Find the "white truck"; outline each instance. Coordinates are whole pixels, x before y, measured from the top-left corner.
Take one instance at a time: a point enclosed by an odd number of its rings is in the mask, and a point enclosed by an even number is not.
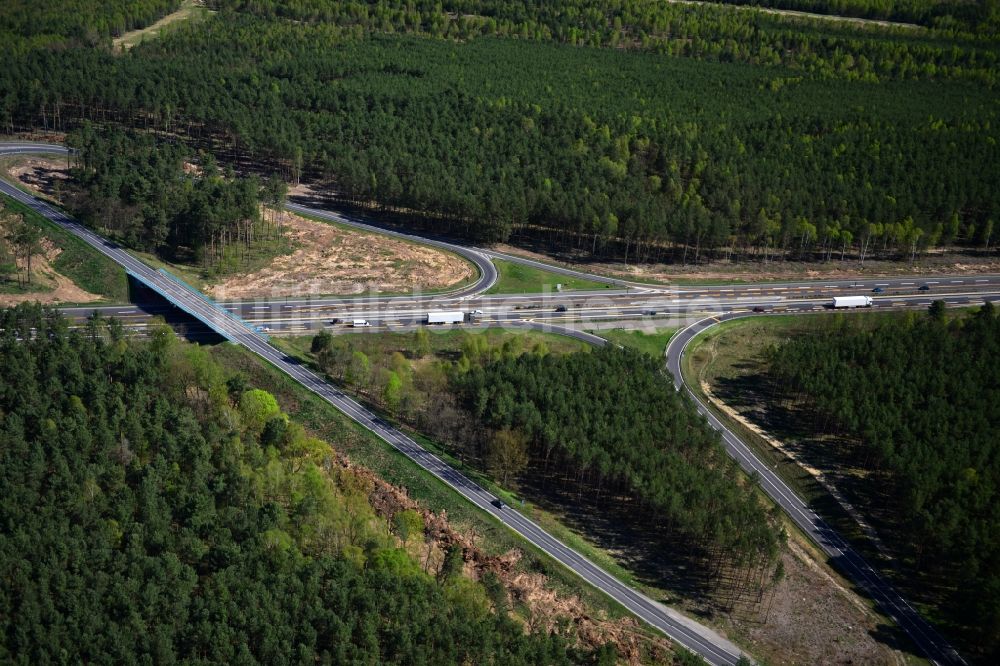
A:
[[[354,319],[351,324],[352,327],[359,328],[366,327],[370,327],[371,325],[367,320],[363,319]]]
[[[834,297],[832,305],[833,309],[847,308],[870,307],[872,306],[873,302],[872,298],[868,296],[845,296],[841,297]]]
[[[437,311],[428,313],[426,323],[429,324],[453,324],[465,322],[466,317],[465,313],[460,311]]]

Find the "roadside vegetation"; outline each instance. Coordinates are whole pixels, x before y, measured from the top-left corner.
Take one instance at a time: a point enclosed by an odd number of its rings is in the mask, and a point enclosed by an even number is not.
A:
[[[21,204],[7,197],[0,197],[0,292],[19,297],[29,295],[48,300],[67,302],[87,302],[99,299],[120,303],[128,301],[128,285],[125,273],[117,264],[106,258],[82,241]]]
[[[527,601],[532,598],[531,609],[540,615],[529,622],[546,625],[560,617],[587,616],[583,623],[596,622],[615,637],[620,654],[644,663],[665,663],[689,664],[681,650],[671,662],[664,638],[641,623],[633,621],[625,610],[490,518],[375,435],[358,426],[321,399],[253,355],[238,348],[224,345],[212,348],[212,354],[225,368],[274,393],[282,405],[312,434],[337,441],[337,449],[356,465],[364,465],[390,484],[407,489],[406,494],[428,510],[447,517],[449,525],[483,555],[501,560],[511,579],[526,581],[529,585],[515,588],[523,595],[522,603],[514,603],[522,617],[530,617]],[[362,347],[373,366],[389,362],[398,350],[412,348],[414,334],[363,334],[333,336],[333,344]],[[514,503],[518,501],[481,471],[471,467],[437,442],[407,428],[363,395],[359,396],[396,425],[465,474]],[[629,580],[629,572],[615,568],[616,561],[555,521],[551,515],[534,509],[531,515],[580,548],[580,552],[601,562]],[[521,336],[522,342],[512,343],[529,347],[544,339],[557,353],[580,350],[580,343],[555,335],[491,332],[490,345],[499,349],[514,336]],[[423,360],[453,359],[460,354],[465,335],[453,332],[430,336],[433,356]],[[310,337],[275,339],[292,355],[309,360]],[[583,607],[564,606],[562,599],[579,599]],[[555,590],[559,596],[553,603],[548,590]],[[413,361],[414,369],[421,367],[418,361]]]
[[[962,652],[984,663],[995,661],[997,609],[995,555],[1000,519],[995,514],[996,477],[1000,472],[995,443],[998,421],[989,387],[997,384],[994,365],[980,361],[990,356],[998,338],[997,317],[989,306],[975,313],[958,313],[935,306],[931,314],[830,315],[805,318],[763,317],[731,322],[690,350],[691,378],[723,404],[723,413],[748,440],[764,450],[798,491],[859,546],[871,562],[880,562],[904,593],[953,638]]]
[[[345,351],[363,351],[374,382],[367,388],[346,384],[349,390],[445,460],[528,515],[584,555],[654,598],[706,620],[766,662],[822,663],[852,659],[858,662],[884,661],[893,658],[886,646],[873,637],[877,626],[885,621],[865,608],[851,592],[838,586],[835,575],[820,563],[820,569],[830,576],[819,576],[809,547],[795,537],[781,550],[779,570],[760,598],[751,594],[740,596],[731,612],[722,612],[730,600],[723,594],[730,582],[719,580],[712,595],[694,581],[702,580],[682,552],[664,548],[660,536],[649,533],[649,521],[635,518],[636,507],[622,496],[613,499],[607,488],[599,494],[579,490],[573,478],[557,483],[551,464],[550,473],[535,475],[541,464],[533,460],[522,475],[506,474],[467,446],[458,446],[431,425],[419,424],[385,405],[390,370],[403,368],[399,355],[410,364],[414,376],[439,377],[440,367],[462,362],[463,350],[478,350],[491,358],[532,353],[543,341],[550,357],[586,351],[579,341],[556,335],[490,329],[482,334],[465,331],[433,332],[421,343],[422,333],[336,335],[318,338],[317,348],[338,347],[331,357],[346,357]],[[407,459],[390,452],[382,441],[374,439],[352,449],[351,455],[422,496],[433,497],[434,506],[446,506],[450,518],[464,526],[463,533],[473,532],[484,546],[502,535],[473,521],[474,513],[458,496],[432,492],[435,485],[419,473]],[[447,427],[476,428],[473,417],[428,402],[426,419]],[[288,391],[301,396],[295,412],[315,423],[328,422],[333,411],[320,404],[314,412],[304,390],[289,384]],[[292,354],[316,364],[316,357],[308,352],[316,338],[301,337],[277,340]],[[545,570],[571,592],[579,584],[558,568]],[[825,609],[822,621],[805,617],[817,603]],[[433,352],[419,358],[419,350],[429,344]],[[489,430],[480,429],[480,440],[489,443]],[[422,399],[418,396],[401,398],[402,405]],[[409,380],[403,379],[404,394],[409,392]]]
[[[679,581],[678,562],[665,557],[660,550],[643,546],[649,536],[644,524],[629,527],[628,516],[592,503],[589,496],[571,492],[564,502],[551,502],[549,494],[530,492],[522,477],[501,487],[489,469],[463,450],[420,433],[378,403],[379,385],[367,393],[351,388],[367,405],[468,476],[507,501],[589,559],[658,600],[709,622],[766,662],[822,663],[850,659],[860,662],[892,660],[891,650],[872,636],[882,620],[859,603],[853,593],[838,586],[832,577],[816,575],[816,566],[807,544],[792,543],[780,553],[782,574],[761,604],[753,600],[727,615],[712,600],[687,595],[690,590]],[[341,447],[351,459],[376,471],[380,476],[406,488],[410,495],[436,512],[445,509],[452,525],[486,551],[500,555],[514,548],[525,549],[510,532],[497,528],[464,500],[434,480],[383,441],[358,428],[354,437],[340,437]],[[273,390],[298,420],[315,433],[334,432],[346,422],[343,416],[298,385],[245,352],[222,345],[212,351],[229,368],[243,372],[253,383]],[[428,336],[433,353],[418,360],[410,351],[420,347],[416,333],[395,334],[369,333],[332,336],[329,344],[363,350],[372,368],[390,366],[395,353],[405,355],[417,374],[423,366],[459,359],[468,337],[479,333],[451,331]],[[580,595],[601,617],[616,618],[622,611],[569,573],[527,548],[513,573],[541,571],[563,595]],[[578,341],[548,333],[490,330],[483,333],[494,354],[506,349],[530,350],[543,340],[550,354],[571,354],[586,349]],[[275,339],[290,354],[315,363],[309,352],[313,337]],[[817,602],[826,609],[822,619],[805,617]],[[620,655],[629,654],[620,647],[632,635],[626,632],[618,642]],[[680,664],[697,663],[678,656]],[[820,571],[832,572],[820,563]],[[386,376],[378,369],[374,376]]]
[[[315,363],[333,379],[438,443],[465,464],[488,474],[503,487],[520,487],[531,500],[570,510],[569,502],[589,506],[591,512],[619,513],[626,504],[632,521],[646,524],[654,513],[659,527],[648,535],[663,557],[681,558],[690,570],[675,582],[697,597],[712,598],[719,608],[762,596],[771,584],[781,533],[712,433],[663,375],[662,362],[637,352],[610,347],[579,352],[580,343],[565,341],[555,354],[548,341],[533,335],[498,335],[461,333],[435,352],[436,336],[423,327],[413,334],[386,336],[358,335],[338,336],[322,333],[311,340],[310,351]],[[714,522],[724,516],[735,524],[730,532]],[[694,467],[685,462],[694,456],[704,464]]]
[[[221,367],[204,348],[178,343],[167,329],[156,331],[148,343],[129,339],[120,326],[95,324],[87,331],[69,332],[64,320],[33,305],[0,312],[0,412],[0,493],[5,498],[0,510],[8,529],[0,544],[0,567],[8,584],[0,602],[0,655],[6,660],[40,662],[70,658],[140,661],[154,654],[165,660],[284,662],[291,655],[310,661],[329,661],[539,664],[614,663],[615,647],[577,648],[569,631],[526,626],[517,616],[495,574],[478,582],[466,576],[464,551],[456,544],[435,561],[421,559],[432,536],[421,512],[407,508],[388,518],[379,514],[371,476],[338,462],[331,445],[309,435],[282,410],[274,396]]]
[[[653,331],[643,330],[608,329],[593,331],[593,333],[602,337],[615,344],[637,350],[663,363],[665,349],[670,340],[677,331],[677,328],[657,328]]]
[[[614,285],[559,274],[522,264],[499,259],[492,259],[498,271],[498,282],[485,293],[490,294],[537,294],[545,292],[556,294],[562,291],[585,291],[612,288]],[[558,291],[556,285],[562,285]]]

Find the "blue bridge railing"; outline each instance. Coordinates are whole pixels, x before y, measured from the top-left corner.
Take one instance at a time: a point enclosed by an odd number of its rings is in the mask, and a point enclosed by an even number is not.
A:
[[[227,309],[166,269],[161,268],[157,271],[186,290],[223,315],[229,318],[253,333],[267,340],[270,338],[260,329],[233,312]]]

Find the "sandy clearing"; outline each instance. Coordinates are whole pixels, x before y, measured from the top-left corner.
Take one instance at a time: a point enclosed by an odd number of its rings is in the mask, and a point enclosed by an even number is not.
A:
[[[36,301],[44,304],[67,303],[87,303],[101,300],[101,296],[84,290],[52,267],[52,263],[62,251],[46,237],[42,241],[42,253],[32,258],[33,292],[14,294],[0,294],[0,306],[9,306],[28,301]],[[58,183],[68,178],[65,160],[33,157],[19,157],[5,164],[8,175],[38,195],[51,199]],[[19,269],[24,270],[24,261],[19,259],[17,263]],[[7,231],[0,228],[0,234]]]
[[[461,258],[439,250],[375,234],[368,234],[334,225],[313,221],[284,211],[282,224],[284,232],[296,248],[293,253],[275,258],[268,266],[249,274],[230,277],[208,289],[209,294],[220,299],[322,295],[354,295],[366,293],[396,293],[437,290],[452,286],[474,276],[474,268]]]
[[[765,599],[758,617],[734,621],[733,634],[742,635],[751,652],[775,664],[906,664],[904,656],[876,638],[882,619],[874,613],[852,592],[839,583],[824,565],[817,564],[803,547],[790,537],[787,548],[780,557],[786,574],[777,585],[770,603]]]
[[[15,180],[37,195],[54,201],[56,192],[61,183],[69,179],[68,168],[64,159],[29,156],[31,157],[16,156],[4,161],[4,167],[9,178]]]

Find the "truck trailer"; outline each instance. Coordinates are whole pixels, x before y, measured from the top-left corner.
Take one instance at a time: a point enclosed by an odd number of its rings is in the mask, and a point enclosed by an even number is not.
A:
[[[458,311],[439,311],[435,312],[429,312],[427,315],[426,324],[455,324],[464,322],[466,317],[464,312]]]
[[[845,308],[872,307],[873,302],[872,298],[868,296],[844,296],[842,297],[834,297],[832,307],[836,309]]]

